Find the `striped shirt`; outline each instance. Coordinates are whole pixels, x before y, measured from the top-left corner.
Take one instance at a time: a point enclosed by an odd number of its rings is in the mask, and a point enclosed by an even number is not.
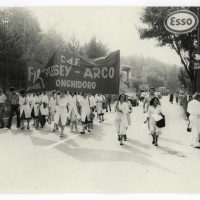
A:
[[[13,93],[11,93],[10,96],[10,101],[11,105],[18,105],[19,103],[19,94],[15,92]]]

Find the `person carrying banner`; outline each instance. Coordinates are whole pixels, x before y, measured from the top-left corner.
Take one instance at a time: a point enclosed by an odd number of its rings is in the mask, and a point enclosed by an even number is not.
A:
[[[90,132],[90,123],[91,121],[90,116],[91,112],[90,107],[90,102],[88,97],[86,93],[83,93],[83,97],[80,101],[81,111],[81,115],[82,127],[82,131],[79,133],[84,134],[85,134],[85,129],[89,128],[88,129],[88,132]]]
[[[25,90],[21,89],[19,92],[20,96],[19,97],[20,115],[21,127],[22,131],[25,127],[24,126],[24,121],[27,120],[27,129],[29,129],[29,122],[31,118],[31,110],[30,103],[28,95],[25,94]]]
[[[68,102],[66,96],[65,98],[65,93],[62,91],[60,91],[60,97],[58,98],[56,103],[58,106],[57,110],[54,117],[54,120],[57,125],[60,126],[61,130],[60,138],[64,137],[64,129],[66,125],[67,117],[68,113],[67,115],[67,108]]]
[[[10,94],[9,98],[11,110],[8,121],[6,127],[6,128],[10,129],[12,124],[12,120],[15,113],[16,113],[17,119],[17,128],[20,128],[20,119],[19,104],[19,94],[15,91],[14,87],[11,87],[10,90]]]
[[[117,131],[118,137],[119,142],[120,140],[120,145],[123,145],[123,141],[125,138],[127,128],[128,124],[127,115],[129,111],[126,101],[126,96],[123,94],[122,93],[119,97],[118,101],[117,101],[115,109],[116,109],[115,124],[115,126]]]

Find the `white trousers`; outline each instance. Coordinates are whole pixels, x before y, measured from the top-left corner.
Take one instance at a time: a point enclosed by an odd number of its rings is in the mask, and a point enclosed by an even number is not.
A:
[[[191,136],[191,146],[192,144],[194,148],[195,147],[200,146],[199,139],[200,139],[199,135],[200,137],[200,120],[197,115],[190,115],[189,120],[190,120],[190,124],[192,129]]]

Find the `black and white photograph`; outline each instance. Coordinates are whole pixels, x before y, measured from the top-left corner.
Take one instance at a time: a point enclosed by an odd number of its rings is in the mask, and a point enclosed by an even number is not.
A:
[[[89,193],[108,194],[165,193],[169,194],[186,193],[200,193],[200,165],[200,6],[157,6],[113,5],[102,6],[77,5],[9,6],[0,6],[0,188],[0,194],[52,194]]]

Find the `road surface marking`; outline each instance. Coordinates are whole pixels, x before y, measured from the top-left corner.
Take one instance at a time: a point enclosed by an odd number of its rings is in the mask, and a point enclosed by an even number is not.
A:
[[[45,147],[45,150],[47,150],[59,145],[65,142],[66,141],[70,140],[71,139],[79,136],[81,134],[77,134],[75,135],[74,135],[63,140],[57,142],[49,146]]]
[[[57,146],[64,143],[64,142],[77,137],[81,134],[77,134],[75,135],[74,135],[63,140],[57,142],[51,145],[44,148],[46,150],[53,148],[56,146]],[[110,120],[103,121],[105,122],[101,124],[103,125],[105,123],[107,123],[111,121],[113,121],[113,119],[108,119]],[[92,131],[90,132],[94,134],[94,132]]]

